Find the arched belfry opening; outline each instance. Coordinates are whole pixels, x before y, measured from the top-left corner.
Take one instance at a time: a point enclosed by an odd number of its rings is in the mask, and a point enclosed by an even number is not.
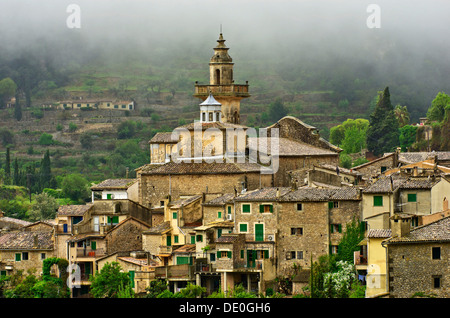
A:
[[[220,70],[218,69],[216,69],[215,74],[215,81],[216,83],[214,84],[219,85],[221,84],[220,81],[221,83],[220,78]]]

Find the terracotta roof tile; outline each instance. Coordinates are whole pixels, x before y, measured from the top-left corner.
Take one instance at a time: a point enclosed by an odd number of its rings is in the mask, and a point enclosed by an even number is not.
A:
[[[450,216],[436,221],[416,228],[412,230],[406,235],[402,237],[397,237],[393,238],[388,241],[390,243],[420,242],[441,241],[450,241]]]
[[[91,190],[116,189],[127,189],[133,184],[138,181],[136,180],[138,179],[107,179],[98,184],[91,187]]]
[[[0,236],[0,249],[13,250],[24,250],[43,249],[47,250],[49,249],[53,249],[54,246],[52,238],[52,231],[19,231],[17,232],[11,232]]]
[[[66,215],[81,216],[85,214],[93,205],[91,204],[86,204],[84,205],[61,205],[58,209],[57,215]]]

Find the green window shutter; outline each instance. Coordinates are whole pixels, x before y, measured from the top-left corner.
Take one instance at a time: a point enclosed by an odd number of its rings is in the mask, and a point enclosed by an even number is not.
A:
[[[20,253],[16,253],[15,256],[15,261],[21,261],[21,254]]]
[[[166,239],[166,244],[167,246],[171,246],[171,236],[167,236]]]
[[[107,218],[107,222],[108,224],[111,223],[111,218],[109,215]]]
[[[268,259],[269,257],[269,250],[264,250],[264,258]]]
[[[178,235],[175,235],[174,238],[174,243],[179,243],[179,239]]]
[[[119,222],[119,217],[118,216],[114,216],[113,218],[113,222],[114,224],[118,224]]]
[[[332,225],[330,225],[330,233],[334,233],[334,226]]]
[[[217,258],[218,260],[221,256],[221,252],[219,251],[217,251]]]
[[[242,207],[242,212],[245,213],[250,213],[250,205],[248,204],[243,204]]]
[[[191,244],[195,244],[195,236],[191,236]]]
[[[240,250],[240,258],[243,259],[244,257],[244,250]]]
[[[131,286],[133,288],[135,287],[135,283],[134,281],[135,275],[135,271],[129,271]]]
[[[112,199],[112,194],[107,194],[107,199],[109,199],[107,200]]]
[[[417,202],[417,196],[414,192],[414,194],[408,194],[408,202]]]
[[[218,229],[217,232],[217,236],[219,239],[222,235],[222,229]]]
[[[331,209],[333,208],[333,202],[328,202],[328,208]]]
[[[218,211],[218,217],[219,219],[222,218],[222,212],[220,211]]]
[[[273,213],[273,205],[270,205],[270,212]]]
[[[373,197],[374,203],[373,205],[376,206],[383,206],[383,197],[381,196],[375,196]]]
[[[228,214],[231,214],[231,206],[228,206]]]
[[[232,252],[230,251],[227,252],[227,257],[231,259],[232,257]]]
[[[261,204],[260,207],[259,212],[262,213],[264,212],[264,205]]]
[[[247,224],[240,224],[239,227],[240,232],[247,232]]]
[[[340,224],[338,224],[338,232],[341,233],[342,233],[342,225]]]
[[[96,250],[96,241],[92,241],[91,244],[91,248],[92,250]]]
[[[176,220],[177,218],[177,212],[173,212],[173,214],[172,218]]]

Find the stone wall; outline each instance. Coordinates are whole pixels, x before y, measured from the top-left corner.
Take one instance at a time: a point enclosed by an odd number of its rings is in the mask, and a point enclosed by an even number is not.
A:
[[[450,242],[438,242],[434,243],[393,244],[388,245],[389,286],[390,296],[397,298],[410,298],[415,292],[422,292],[426,294],[434,294],[439,298],[446,298],[450,297],[450,283],[449,279],[450,271],[449,261],[450,247]],[[441,259],[432,259],[432,247],[441,247]],[[442,287],[438,288],[434,288],[434,278],[438,276],[441,278]]]
[[[107,243],[107,253],[109,254],[121,251],[125,251],[142,250],[142,232],[148,229],[149,227],[139,222],[130,219],[123,224],[116,227],[105,236]]]
[[[207,192],[216,193],[234,193],[234,190],[240,191],[242,187],[242,182],[247,182],[248,190],[256,189],[260,187],[260,182],[263,187],[271,185],[271,175],[261,175],[258,173],[248,173],[246,174],[229,174],[179,175],[142,175],[140,179],[140,203],[145,206],[159,206],[161,201],[165,199],[170,193],[172,201],[176,200],[183,195],[195,195]]]

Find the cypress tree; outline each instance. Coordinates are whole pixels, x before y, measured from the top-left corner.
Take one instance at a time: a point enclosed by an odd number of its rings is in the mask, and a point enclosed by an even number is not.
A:
[[[47,149],[41,162],[40,176],[41,178],[41,187],[42,189],[48,187],[50,183],[51,179],[51,164],[50,159],[49,150]]]
[[[7,183],[9,183],[9,181],[11,177],[10,157],[10,151],[9,146],[6,150],[5,168],[5,171]]]
[[[399,126],[398,121],[395,116],[394,110],[390,100],[390,94],[389,89],[387,86],[383,92],[379,92],[378,100],[374,112],[370,115],[369,126],[367,133],[367,146],[370,152],[371,151],[376,155],[381,155],[385,152],[389,152],[394,151],[399,144]]]

